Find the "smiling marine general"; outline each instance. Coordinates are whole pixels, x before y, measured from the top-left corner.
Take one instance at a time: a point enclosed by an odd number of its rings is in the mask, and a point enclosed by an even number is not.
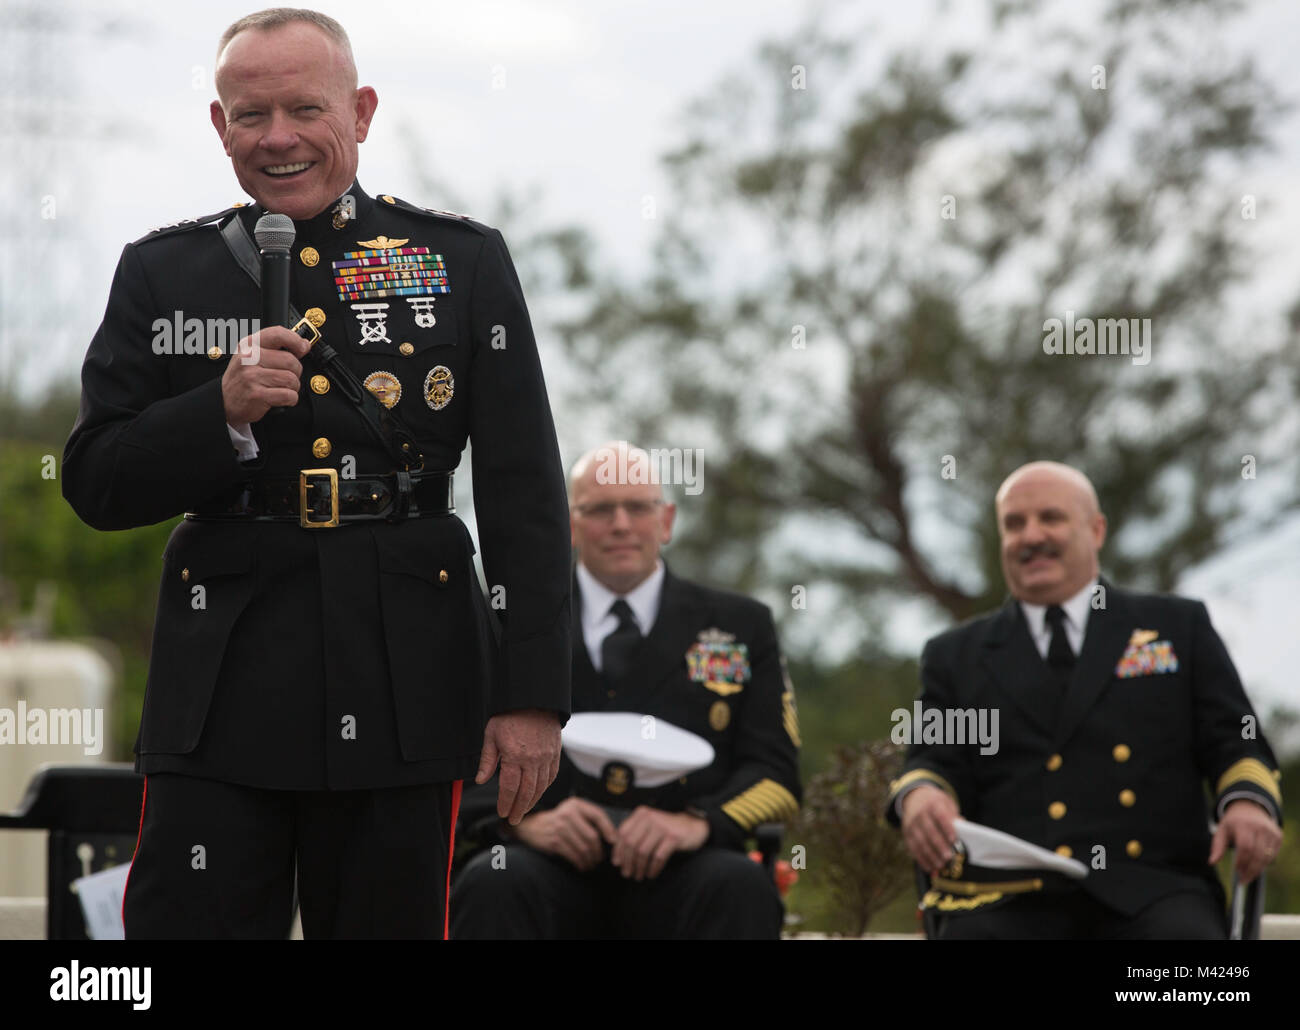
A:
[[[311,11],[272,9],[239,20],[220,39],[211,117],[240,184],[255,201],[156,230],[123,249],[104,317],[83,364],[81,410],[65,451],[64,494],[83,520],[101,530],[125,529],[185,515],[166,547],[136,763],[146,776],[141,829],[123,905],[127,937],[278,937],[286,933],[296,883],[307,937],[444,937],[451,840],[462,779],[500,771],[499,814],[518,823],[559,769],[559,728],[569,709],[570,584],[565,487],[540,362],[520,284],[500,233],[473,220],[363,191],[355,171],[379,98],[358,81],[348,38],[336,21]],[[291,219],[290,327],[264,327],[258,337],[159,354],[150,344],[155,321],[256,319],[262,301],[253,235],[260,216],[273,212]],[[487,581],[505,592],[508,615],[498,623],[479,589],[469,531],[454,515],[454,469],[472,441],[476,515]]]

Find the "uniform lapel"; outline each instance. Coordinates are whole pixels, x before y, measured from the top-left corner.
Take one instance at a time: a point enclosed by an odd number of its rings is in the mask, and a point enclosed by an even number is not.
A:
[[[1089,709],[1095,704],[1113,676],[1113,671],[1126,646],[1131,620],[1125,597],[1103,579],[1100,584],[1105,588],[1105,606],[1093,609],[1089,615],[1083,644],[1060,715],[1056,737],[1062,745],[1076,731]]]
[[[684,665],[686,653],[705,623],[708,613],[693,585],[676,578],[666,566],[659,610],[655,622],[638,655],[637,672],[631,679],[635,691],[646,692],[656,689],[666,680],[680,673]]]
[[[593,666],[586,642],[583,626],[583,604],[579,582],[575,573],[572,580],[573,603],[572,608],[573,629],[572,634],[572,677],[571,686],[574,712],[600,709],[599,699],[600,687],[599,675]]]
[[[995,617],[987,633],[981,660],[998,687],[1011,698],[1030,720],[1049,736],[1055,726],[1060,694],[1052,682],[1046,665],[1035,646],[1019,604],[1010,598]]]

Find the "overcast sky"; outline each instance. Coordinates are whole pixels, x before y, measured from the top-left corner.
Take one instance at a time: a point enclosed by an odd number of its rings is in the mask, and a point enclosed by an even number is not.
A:
[[[535,196],[546,221],[587,227],[607,259],[630,271],[644,267],[657,224],[642,217],[642,198],[673,204],[657,158],[677,140],[676,120],[687,103],[712,87],[725,72],[748,67],[759,42],[790,32],[812,6],[765,0],[663,0],[610,4],[589,0],[503,0],[454,4],[370,0],[365,4],[323,2],[316,6],[342,21],[352,38],[361,80],[377,88],[380,100],[370,139],[362,148],[360,180],[367,190],[487,217],[503,190]],[[52,378],[74,374],[101,314],[120,246],[158,224],[214,212],[243,197],[208,119],[214,42],[226,25],[255,8],[242,0],[191,4],[145,0],[128,4],[5,0],[0,100],[7,153],[16,147],[21,159],[3,172],[16,212],[0,246],[1,374],[16,375],[33,390]],[[1294,585],[1300,578],[1300,525],[1234,551],[1187,578],[1187,591],[1206,598],[1253,693],[1260,701],[1297,700],[1294,671],[1300,664]],[[1300,33],[1300,4],[1275,0],[1257,4],[1236,35],[1290,98],[1300,98],[1300,66],[1292,52]],[[983,0],[943,4],[941,24],[931,20],[928,5],[862,2],[855,6],[876,17],[880,35],[903,42],[962,33],[978,23]],[[1258,168],[1257,188],[1291,198],[1300,145],[1294,118],[1280,135],[1282,150]],[[1300,239],[1300,210],[1294,199],[1266,230],[1274,239]],[[1259,272],[1293,288],[1300,279],[1300,248],[1291,247],[1282,262]],[[424,196],[410,166],[413,151],[450,195]],[[56,232],[39,223],[39,206],[51,195],[57,203]],[[28,301],[34,295],[58,297],[57,318]],[[33,32],[31,9],[63,27]],[[546,298],[532,297],[535,318],[544,325]],[[569,461],[585,442],[561,439]]]

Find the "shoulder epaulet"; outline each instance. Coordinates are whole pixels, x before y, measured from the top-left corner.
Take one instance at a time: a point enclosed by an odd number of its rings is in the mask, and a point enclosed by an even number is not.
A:
[[[187,218],[153,228],[133,244],[138,244],[214,222],[221,219],[242,207],[247,206],[242,201],[218,212],[197,218]]]
[[[377,200],[382,204],[389,205],[422,217],[431,218],[453,222],[465,226],[485,235],[492,231],[489,227],[475,220],[469,215],[429,208],[419,207],[394,196],[385,194],[378,196]]]

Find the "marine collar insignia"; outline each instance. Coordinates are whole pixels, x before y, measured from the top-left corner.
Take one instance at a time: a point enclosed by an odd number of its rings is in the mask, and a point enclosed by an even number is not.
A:
[[[331,223],[335,229],[343,229],[355,216],[355,200],[351,194],[345,194],[339,201],[332,211]]]

